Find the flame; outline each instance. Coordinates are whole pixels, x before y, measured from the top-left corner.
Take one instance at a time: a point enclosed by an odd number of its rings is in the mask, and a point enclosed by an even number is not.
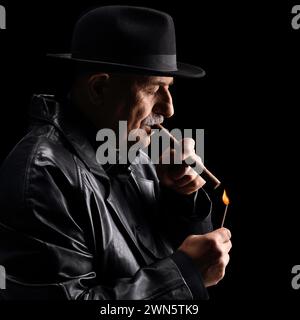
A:
[[[229,205],[230,202],[225,190],[225,188],[222,196],[222,200],[225,205]]]

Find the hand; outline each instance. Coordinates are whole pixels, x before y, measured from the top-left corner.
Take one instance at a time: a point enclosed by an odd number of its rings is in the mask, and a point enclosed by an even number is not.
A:
[[[183,162],[182,164],[174,164],[175,156],[182,161],[191,156],[198,157],[196,154],[194,149],[195,145],[195,141],[190,138],[186,138],[181,140],[183,152],[180,155],[176,154],[176,149],[167,149],[160,158],[160,164],[156,165],[156,169],[158,177],[161,183],[166,186],[181,194],[187,195],[191,194],[195,192],[199,189],[205,184],[205,180],[194,170],[189,166]],[[166,162],[167,156],[169,156],[170,164],[162,164]]]
[[[205,287],[216,285],[225,275],[225,269],[229,261],[229,252],[232,246],[230,239],[231,238],[231,234],[229,230],[225,228],[221,228],[204,235],[191,235],[186,238],[178,249],[182,251],[192,258],[200,270],[204,283]]]

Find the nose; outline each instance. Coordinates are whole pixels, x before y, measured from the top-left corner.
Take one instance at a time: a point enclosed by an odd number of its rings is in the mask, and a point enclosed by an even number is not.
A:
[[[174,114],[174,110],[172,97],[170,92],[168,88],[162,88],[161,91],[161,93],[153,108],[153,112],[156,113],[163,115],[165,118],[169,118],[170,117]]]

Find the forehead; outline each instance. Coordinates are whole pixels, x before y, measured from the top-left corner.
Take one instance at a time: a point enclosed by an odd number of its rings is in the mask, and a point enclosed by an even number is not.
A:
[[[174,81],[173,78],[174,77],[169,77],[151,76],[135,76],[135,82],[139,83],[138,84],[147,86],[148,85],[159,85],[164,86],[172,85]]]
[[[151,76],[140,75],[134,74],[127,74],[111,73],[110,75],[111,81],[114,85],[118,87],[119,89],[124,88],[127,90],[129,88],[133,89],[138,90],[142,88],[155,85],[164,86],[168,86],[172,85],[174,81],[173,77]]]

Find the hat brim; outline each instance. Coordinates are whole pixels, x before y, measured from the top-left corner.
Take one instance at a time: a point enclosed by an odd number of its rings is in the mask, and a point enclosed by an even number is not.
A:
[[[177,62],[177,71],[165,71],[142,67],[134,65],[112,63],[104,61],[89,60],[83,59],[73,58],[71,54],[67,54],[47,54],[47,57],[59,59],[67,61],[70,63],[76,63],[82,66],[86,65],[90,67],[94,66],[104,71],[118,72],[122,72],[135,73],[145,75],[170,76],[172,77],[195,78],[200,78],[204,76],[205,72],[202,68],[192,65],[184,63]]]

